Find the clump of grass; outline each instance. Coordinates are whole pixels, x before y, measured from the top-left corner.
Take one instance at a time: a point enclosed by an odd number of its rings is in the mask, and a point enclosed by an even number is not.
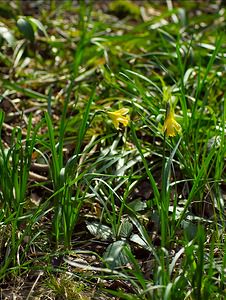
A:
[[[90,300],[91,298],[91,292],[88,292],[86,287],[81,283],[78,282],[70,276],[67,276],[66,274],[62,274],[57,278],[54,276],[50,275],[50,276],[46,281],[46,285],[48,290],[52,291],[51,293],[51,297],[55,299],[56,298],[66,299],[71,300],[75,299],[76,300]]]
[[[140,11],[139,6],[131,1],[127,0],[123,1],[115,0],[116,1],[112,1],[109,5],[109,10],[115,14],[120,18],[125,17],[129,15],[137,18],[138,17],[140,16]]]

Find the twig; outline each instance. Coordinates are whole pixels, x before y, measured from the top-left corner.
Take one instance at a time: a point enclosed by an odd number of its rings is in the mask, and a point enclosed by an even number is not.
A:
[[[29,300],[30,297],[39,279],[44,273],[43,271],[40,271],[31,289],[26,299],[27,300]]]

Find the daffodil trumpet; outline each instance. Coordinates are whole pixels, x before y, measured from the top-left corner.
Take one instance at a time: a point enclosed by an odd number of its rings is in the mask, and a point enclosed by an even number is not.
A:
[[[162,130],[166,135],[168,137],[172,137],[176,136],[176,134],[181,132],[181,127],[179,123],[175,120],[174,112],[171,108],[170,104],[168,103],[167,102],[166,116]]]

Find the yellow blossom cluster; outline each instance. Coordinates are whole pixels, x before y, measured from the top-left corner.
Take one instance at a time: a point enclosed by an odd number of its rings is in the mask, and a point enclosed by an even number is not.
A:
[[[181,132],[181,127],[179,123],[175,120],[174,112],[170,105],[168,103],[166,116],[162,130],[164,134],[165,132],[167,137],[172,137],[176,136],[176,134]],[[112,121],[114,126],[117,130],[120,128],[120,124],[121,124],[126,127],[129,123],[130,119],[128,115],[129,109],[127,108],[122,108],[120,109],[112,112],[108,111],[107,113],[110,118]]]

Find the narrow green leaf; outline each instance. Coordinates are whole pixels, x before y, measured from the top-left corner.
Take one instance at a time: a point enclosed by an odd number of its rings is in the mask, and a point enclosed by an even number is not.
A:
[[[36,99],[36,98],[42,100],[40,99],[48,100],[48,96],[42,94],[33,90],[28,88],[24,88],[18,84],[5,80],[3,82],[3,86],[6,88],[10,89],[23,94],[29,97]]]
[[[31,16],[27,17],[27,18],[31,24],[32,24],[36,27],[42,32],[43,32],[43,33],[47,38],[48,36],[48,35],[44,26],[39,20],[33,17],[29,17]]]
[[[140,143],[136,135],[135,129],[133,124],[131,121],[131,126],[133,139],[136,146],[139,152],[143,163],[149,178],[150,182],[152,186],[156,202],[159,208],[159,206],[160,192],[159,194],[158,188],[153,176],[152,175],[147,162],[145,158],[141,148]]]

